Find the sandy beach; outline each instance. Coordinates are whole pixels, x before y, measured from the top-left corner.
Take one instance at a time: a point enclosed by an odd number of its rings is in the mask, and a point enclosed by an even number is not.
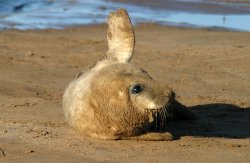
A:
[[[169,123],[168,126],[176,137],[174,141],[145,142],[139,141],[108,141],[88,139],[83,137],[69,127],[64,118],[61,103],[61,99],[65,88],[70,81],[75,78],[80,71],[85,70],[93,63],[102,57],[107,48],[106,41],[106,25],[95,25],[71,28],[63,30],[30,30],[26,31],[10,30],[0,31],[0,158],[0,162],[226,162],[250,162],[250,156],[250,60],[250,33],[206,30],[207,29],[194,29],[171,27],[149,24],[140,24],[135,27],[136,43],[135,56],[132,63],[146,70],[154,78],[160,80],[171,87],[177,94],[177,98],[196,112],[200,119],[193,121],[177,121]]]

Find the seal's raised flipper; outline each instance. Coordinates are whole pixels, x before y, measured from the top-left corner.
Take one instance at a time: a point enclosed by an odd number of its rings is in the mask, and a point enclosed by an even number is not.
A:
[[[109,14],[108,19],[108,25],[107,36],[108,46],[107,57],[112,59],[113,60],[120,62],[120,63],[129,62],[132,57],[134,49],[135,39],[133,28],[128,13],[123,9],[118,9],[118,10]]]

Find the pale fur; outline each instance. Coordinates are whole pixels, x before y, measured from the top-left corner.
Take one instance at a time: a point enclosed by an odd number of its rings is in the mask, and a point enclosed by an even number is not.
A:
[[[116,12],[112,13],[108,16],[108,28],[107,32],[108,50],[107,55],[116,59],[121,63],[128,62],[132,57],[134,49],[135,40],[133,28],[131,24],[130,18],[125,10],[117,10]],[[116,56],[119,55],[119,57]]]
[[[65,91],[63,98],[63,107],[65,116],[70,125],[85,135],[93,138],[104,139],[124,139],[147,140],[171,140],[173,136],[169,133],[153,133],[149,132],[155,119],[152,111],[147,110],[159,110],[170,104],[174,99],[174,94],[168,86],[162,86],[159,82],[155,81],[143,70],[128,63],[133,55],[135,39],[132,25],[129,17],[127,13],[124,9],[120,9],[115,12],[110,14],[108,18],[108,30],[107,34],[108,46],[108,50],[104,59],[98,62],[91,68],[69,84]],[[131,88],[132,86],[139,83],[146,87],[141,94],[131,94]],[[184,112],[186,117],[193,117],[192,113],[186,113],[186,109],[184,108],[172,112],[175,113]]]

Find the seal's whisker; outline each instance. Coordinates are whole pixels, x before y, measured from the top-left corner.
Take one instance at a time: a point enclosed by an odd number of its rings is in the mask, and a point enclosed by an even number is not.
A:
[[[160,117],[160,132],[162,129],[162,125],[163,127],[162,120],[163,117],[162,110],[159,111]]]
[[[165,130],[166,124],[166,119],[167,121],[166,117],[167,119],[166,115],[167,111],[168,110],[164,109],[163,113],[164,119],[163,117],[164,128]]]
[[[155,122],[155,127],[157,128],[158,119],[157,112],[155,112],[155,120],[156,124]]]
[[[163,130],[165,130],[165,125],[166,121],[165,116],[165,108],[162,112],[163,116],[162,120],[163,126]]]
[[[162,121],[161,119],[162,123],[162,129],[165,129],[165,109],[163,109],[161,115],[162,113]]]
[[[165,109],[163,112],[164,116],[163,114],[164,117],[163,122],[163,127],[165,131],[166,125],[166,118]]]

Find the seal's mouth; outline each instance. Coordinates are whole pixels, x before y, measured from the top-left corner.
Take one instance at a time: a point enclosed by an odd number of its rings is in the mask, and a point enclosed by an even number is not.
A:
[[[174,108],[174,104],[176,100],[175,99],[175,95],[173,91],[170,97],[170,98],[166,104],[156,108],[150,109],[146,109],[146,113],[150,116],[151,120],[151,124],[152,129],[159,131],[157,130],[161,130],[160,131],[167,129],[166,128],[167,121],[170,121],[174,119],[173,108]]]
[[[169,121],[173,120],[173,112],[172,114],[170,107],[171,109],[171,102],[168,103],[162,107],[157,108],[153,109],[147,109],[146,112],[148,114],[152,117],[152,123],[151,121],[152,127],[151,125],[152,129],[156,130],[160,130],[161,131],[165,129],[166,127],[167,121]]]

